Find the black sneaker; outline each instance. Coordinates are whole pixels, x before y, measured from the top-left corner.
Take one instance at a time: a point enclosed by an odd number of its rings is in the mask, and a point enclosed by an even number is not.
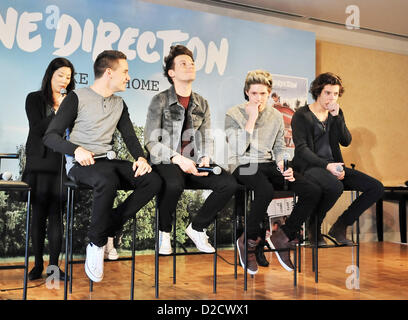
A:
[[[290,250],[288,249],[290,246],[289,240],[285,233],[284,233],[282,229],[279,228],[277,231],[273,232],[269,239],[267,239],[272,249],[278,250],[275,253],[282,267],[288,271],[293,271],[294,267],[291,261],[290,256]]]
[[[257,273],[258,271],[258,266],[255,254],[255,250],[261,239],[258,236],[257,240],[247,239],[248,244],[247,247],[247,259],[248,265],[247,270],[249,274],[253,275]],[[241,265],[245,270],[245,266],[244,261],[245,261],[244,254],[245,249],[244,248],[244,234],[242,234],[237,240],[237,246]]]
[[[352,245],[353,243],[354,242],[346,238],[346,234],[347,226],[344,224],[339,220],[337,220],[334,225],[333,225],[329,231],[329,236],[333,237],[339,244],[346,245]]]

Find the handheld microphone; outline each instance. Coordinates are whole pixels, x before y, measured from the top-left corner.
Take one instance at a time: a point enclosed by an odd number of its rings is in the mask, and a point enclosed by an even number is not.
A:
[[[104,154],[97,155],[92,158],[97,159],[102,159],[107,158],[105,159],[111,160],[116,159],[116,154],[115,152],[111,150]],[[76,159],[72,159],[73,163],[77,163]]]
[[[216,166],[212,167],[197,167],[198,172],[207,172],[215,174],[213,175],[217,175],[221,174],[222,170],[219,166]]]
[[[65,88],[61,88],[60,92],[61,96],[65,96],[67,94],[67,90]]]
[[[289,167],[288,163],[290,155],[288,153],[284,153],[283,158],[283,171],[285,172]],[[283,187],[285,191],[288,190],[288,182],[284,177],[284,185]]]
[[[339,164],[336,168],[336,171],[340,173],[344,171],[343,167],[340,165]]]
[[[11,180],[12,176],[12,173],[7,171],[3,172],[5,173],[0,173],[0,180],[3,180],[7,181]]]

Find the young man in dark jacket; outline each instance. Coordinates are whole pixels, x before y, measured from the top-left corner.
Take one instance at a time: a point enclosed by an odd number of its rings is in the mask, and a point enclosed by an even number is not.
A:
[[[350,145],[352,137],[346,125],[344,114],[337,101],[344,91],[341,79],[337,75],[330,73],[322,73],[311,84],[310,92],[316,102],[300,108],[295,113],[292,119],[292,133],[295,146],[295,155],[293,161],[295,168],[307,178],[320,186],[323,193],[318,208],[309,225],[309,239],[313,241],[316,237],[315,231],[317,222],[317,237],[319,246],[326,244],[320,232],[322,222],[326,214],[333,206],[345,188],[360,191],[360,195],[337,220],[329,231],[329,235],[335,238],[339,244],[347,244],[352,242],[346,238],[346,228],[354,223],[360,215],[379,199],[383,193],[383,185],[377,180],[359,171],[344,166],[340,145],[345,147]]]

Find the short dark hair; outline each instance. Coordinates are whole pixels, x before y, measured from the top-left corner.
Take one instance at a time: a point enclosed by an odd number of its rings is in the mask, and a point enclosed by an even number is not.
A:
[[[173,82],[172,78],[168,75],[168,71],[174,68],[174,60],[177,56],[182,55],[187,55],[194,61],[193,55],[192,51],[183,45],[175,45],[177,46],[172,46],[171,45],[169,54],[164,58],[164,65],[163,67],[164,75],[172,85],[174,83]]]
[[[56,70],[62,67],[66,67],[70,68],[71,72],[71,79],[66,89],[68,93],[75,89],[75,82],[74,78],[75,72],[73,64],[66,58],[59,57],[52,60],[49,64],[46,70],[42,80],[42,84],[40,90],[47,104],[51,106],[55,106],[54,105],[53,93],[51,85],[51,80]]]
[[[325,73],[322,73],[312,81],[309,92],[312,94],[314,100],[318,100],[317,99],[320,95],[323,89],[326,85],[338,85],[340,86],[339,93],[339,97],[341,97],[345,90],[344,89],[341,78],[333,73],[329,72]]]
[[[113,69],[117,66],[117,61],[121,59],[127,59],[127,57],[123,52],[115,50],[105,50],[98,55],[94,63],[94,73],[95,79],[101,78],[107,68],[109,68]]]

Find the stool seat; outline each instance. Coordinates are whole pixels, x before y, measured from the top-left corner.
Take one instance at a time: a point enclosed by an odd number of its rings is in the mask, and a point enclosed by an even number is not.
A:
[[[29,185],[27,183],[20,181],[8,181],[0,180],[0,191],[27,191],[31,189]]]

